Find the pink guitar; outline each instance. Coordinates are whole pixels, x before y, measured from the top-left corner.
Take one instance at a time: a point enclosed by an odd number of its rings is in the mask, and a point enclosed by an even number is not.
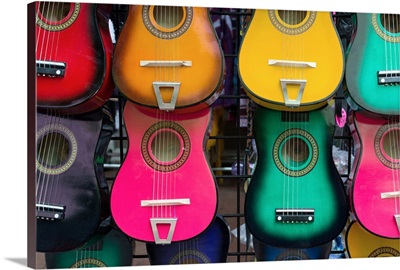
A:
[[[355,163],[349,178],[350,188],[349,193],[352,210],[360,224],[366,229],[372,233],[382,237],[391,238],[400,238],[400,146],[400,131],[399,116],[385,116],[368,113],[364,111],[356,111],[349,117],[350,127],[355,146]]]
[[[138,106],[127,100],[124,110],[124,119],[129,140],[129,147],[125,158],[117,174],[111,193],[111,209],[114,220],[120,229],[128,235],[137,240],[161,244],[190,239],[205,231],[212,222],[216,214],[217,206],[217,191],[215,179],[205,156],[205,144],[210,128],[211,109],[209,108],[186,114],[156,110]]]

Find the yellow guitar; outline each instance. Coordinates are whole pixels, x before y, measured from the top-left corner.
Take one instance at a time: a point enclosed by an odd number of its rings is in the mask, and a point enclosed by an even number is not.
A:
[[[115,47],[112,70],[114,80],[121,93],[128,99],[137,104],[163,110],[170,110],[188,108],[192,110],[205,108],[216,100],[222,88],[225,67],[223,53],[210,19],[208,8],[172,6],[150,6],[130,5],[127,19],[119,36]]]
[[[358,221],[352,221],[349,226],[347,230],[346,237],[346,245],[349,258],[363,258],[386,257],[400,257],[400,239],[392,239],[381,237],[371,233],[361,226]]]
[[[293,110],[302,111],[316,109],[324,106],[335,93],[342,80],[344,69],[344,55],[342,45],[332,19],[331,13],[327,12],[276,10],[264,10],[256,9],[253,14],[239,51],[239,74],[246,93],[259,105],[273,109],[289,111]]]

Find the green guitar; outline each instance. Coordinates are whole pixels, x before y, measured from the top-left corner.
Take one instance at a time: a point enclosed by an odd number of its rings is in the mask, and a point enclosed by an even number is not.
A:
[[[95,234],[88,243],[81,248],[63,252],[55,252],[45,253],[46,265],[48,269],[57,268],[87,268],[108,267],[131,266],[135,247],[135,243],[123,233],[117,229],[112,228],[109,232],[104,235],[102,234]]]
[[[348,211],[346,194],[343,184],[332,157],[332,143],[333,127],[329,126],[326,121],[327,117],[333,117],[333,112],[327,108],[304,112],[288,112],[271,110],[263,107],[258,107],[254,114],[253,130],[256,142],[258,157],[257,163],[245,197],[245,214],[246,224],[253,236],[268,245],[285,248],[309,248],[329,242],[339,235],[345,225]]]
[[[353,36],[353,40],[347,54],[345,77],[350,103],[369,111],[373,113],[388,115],[395,115],[399,114],[400,106],[400,63],[399,59],[400,51],[400,14],[384,14],[356,13],[356,27]]]

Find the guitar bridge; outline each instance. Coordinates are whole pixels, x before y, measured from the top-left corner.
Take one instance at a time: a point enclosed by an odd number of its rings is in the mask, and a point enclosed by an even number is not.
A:
[[[306,223],[313,222],[314,220],[314,209],[306,208],[302,208],[304,209],[276,209],[275,211],[275,215],[276,221],[284,223]]]
[[[38,76],[58,77],[64,77],[65,73],[66,65],[65,63],[57,62],[45,61],[37,60],[36,63],[36,71]]]
[[[60,220],[64,219],[65,206],[57,205],[40,204],[36,204],[36,217],[37,219],[50,220]]]
[[[169,244],[172,242],[172,238],[175,230],[177,219],[178,218],[150,218],[150,221],[153,233],[154,239],[156,244]],[[159,227],[157,226],[169,226],[168,232],[166,237],[165,238],[161,238],[159,231]]]
[[[153,82],[153,87],[159,109],[162,110],[171,111],[175,109],[177,99],[180,87],[180,83],[178,82]],[[172,89],[172,94],[171,98],[169,102],[164,101],[161,92],[161,88]]]
[[[378,85],[383,85],[388,86],[399,85],[400,83],[400,70],[394,70],[392,71],[378,71],[377,73]]]
[[[303,94],[305,88],[306,80],[296,80],[284,79],[280,79],[282,93],[284,98],[285,106],[290,107],[299,107],[300,105]],[[287,85],[299,85],[299,89],[297,94],[296,99],[291,99],[289,96],[289,92],[287,88]]]

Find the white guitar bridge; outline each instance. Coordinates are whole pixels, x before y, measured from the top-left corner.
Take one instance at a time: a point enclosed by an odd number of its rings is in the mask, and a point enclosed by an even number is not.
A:
[[[181,60],[183,61],[178,60],[172,61],[174,60],[168,61],[163,61],[145,60],[141,60],[140,62],[140,66],[143,67],[191,67],[192,65],[192,61],[188,60]]]
[[[299,107],[300,105],[303,94],[307,80],[284,79],[280,79],[282,93],[284,98],[285,106],[290,107]],[[296,99],[290,99],[287,87],[288,84],[294,85],[298,85],[300,87],[299,88]]]
[[[170,244],[172,241],[172,236],[173,236],[177,220],[177,218],[150,218],[150,221],[156,245],[157,244]],[[159,233],[157,225],[161,225],[159,224],[165,224],[169,225],[169,228],[168,233],[166,238],[161,239]]]
[[[396,191],[394,192],[387,192],[381,193],[381,199],[399,198],[400,196],[400,191]]]
[[[172,199],[154,200],[141,200],[141,205],[142,207],[151,206],[163,206],[182,205],[190,205],[190,199],[188,198],[184,198],[186,199]]]
[[[177,99],[180,86],[180,82],[153,82],[153,88],[155,93],[158,106],[160,110],[163,110],[170,111],[175,109]],[[161,94],[161,89],[159,88],[172,88],[172,94],[171,99],[169,102],[165,102]]]
[[[303,68],[316,68],[317,65],[316,62],[311,62],[297,61],[281,60],[277,60],[272,59],[268,60],[268,65],[282,66],[287,67],[293,67],[298,68],[296,67]]]

